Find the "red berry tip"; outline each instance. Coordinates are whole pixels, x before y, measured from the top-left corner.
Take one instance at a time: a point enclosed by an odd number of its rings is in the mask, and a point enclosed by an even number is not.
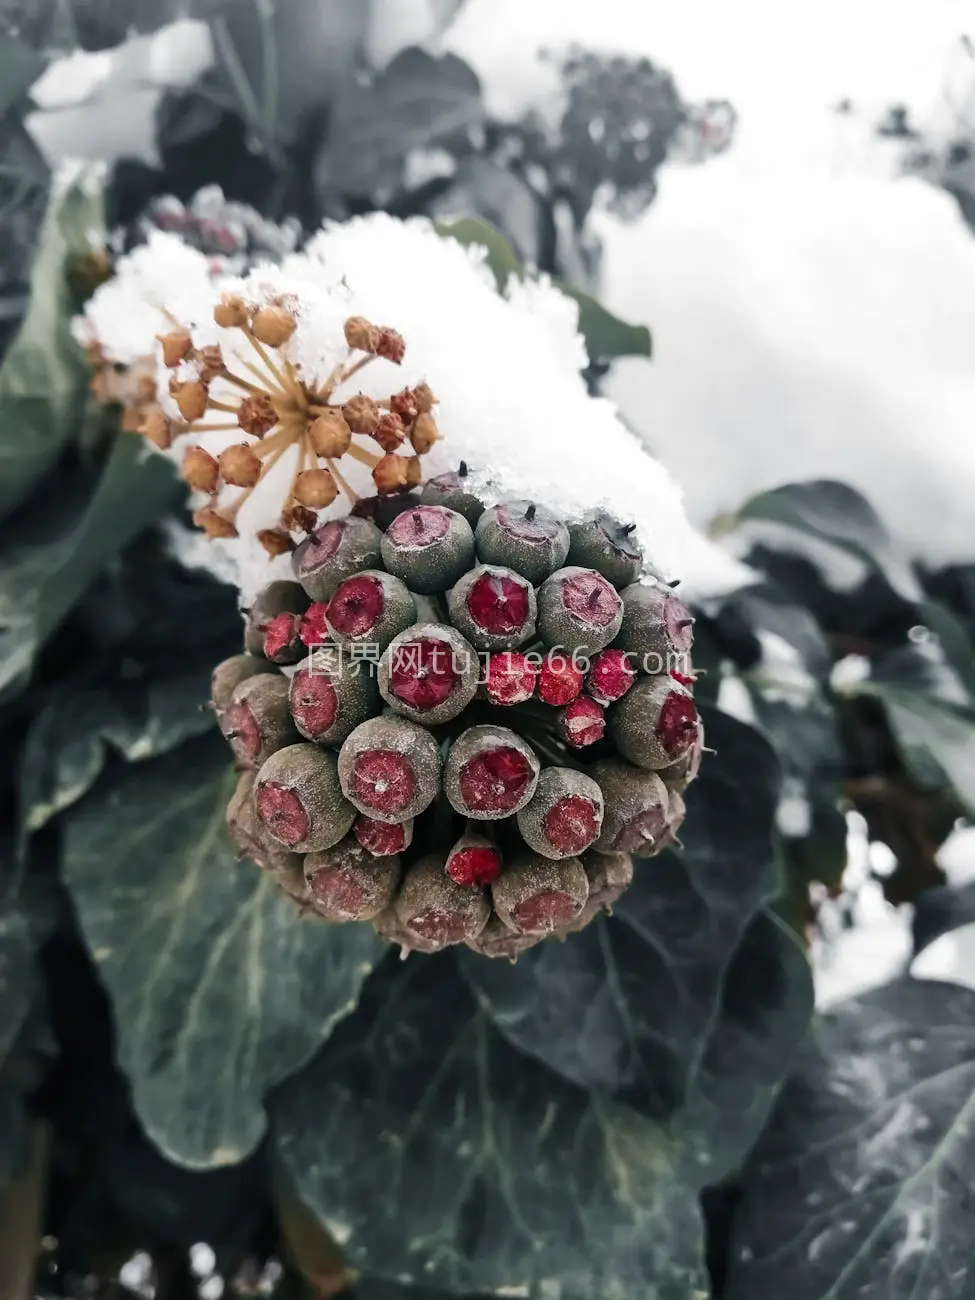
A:
[[[575,748],[582,748],[590,745],[601,739],[605,733],[606,723],[604,708],[596,701],[587,697],[580,697],[564,708],[559,716],[559,726],[565,742]]]
[[[534,694],[538,673],[535,664],[525,655],[514,652],[500,652],[490,656],[487,661],[484,677],[484,690],[490,701],[496,705],[512,705],[525,702]]]
[[[301,619],[299,630],[299,636],[304,645],[311,648],[330,642],[330,635],[325,622],[329,607],[326,601],[318,601],[312,603]]]
[[[538,673],[538,696],[544,703],[555,706],[562,706],[568,704],[579,696],[584,682],[584,673],[569,657],[557,651],[552,651],[543,660]]]

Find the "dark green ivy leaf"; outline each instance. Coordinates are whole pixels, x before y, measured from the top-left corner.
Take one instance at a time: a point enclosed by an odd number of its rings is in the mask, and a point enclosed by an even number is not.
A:
[[[6,32],[0,34],[0,115],[4,114],[20,100],[42,73],[46,65],[46,60],[38,51]]]
[[[0,699],[16,693],[27,681],[39,650],[64,619],[104,565],[135,536],[157,520],[180,495],[181,488],[169,464],[159,456],[146,455],[141,439],[124,436],[117,438],[92,495],[86,474],[61,475],[58,490],[51,490],[7,521],[0,545]]]
[[[75,305],[66,277],[69,260],[89,249],[91,234],[103,225],[100,195],[93,194],[83,182],[53,193],[31,277],[30,301],[25,319],[0,368],[0,518],[21,502],[44,471],[50,467],[73,432],[83,403],[87,377],[81,351],[70,334],[70,321]]]
[[[878,991],[853,1000],[828,1013],[809,1038],[746,1176],[728,1277],[727,1300],[786,1295],[793,1300],[967,1300],[975,1293],[975,1256],[971,1250],[972,1186],[975,1175],[975,992],[943,983],[902,979]]]
[[[597,1296],[612,1300],[641,1295],[673,1300],[707,1297],[699,1208],[693,1191],[677,1177],[678,1148],[659,1126],[627,1108],[573,1086],[509,1045],[469,994],[450,953],[437,958],[388,959],[368,984],[359,1007],[307,1070],[289,1081],[273,1098],[273,1130],[278,1150],[296,1190],[343,1248],[350,1265],[375,1278],[448,1290],[455,1293],[556,1294],[568,1300]]]
[[[24,1095],[31,1080],[23,1071],[24,1040],[30,1033],[30,1012],[35,989],[33,955],[28,926],[9,896],[9,888],[5,888],[0,903],[0,1186],[18,1173],[25,1154],[27,1135]]]
[[[234,782],[224,742],[214,737],[192,742],[168,756],[107,775],[87,798],[64,815],[64,878],[76,906],[84,938],[98,965],[113,1005],[120,1064],[132,1087],[135,1108],[150,1138],[174,1162],[199,1169],[239,1162],[256,1147],[267,1125],[262,1104],[267,1091],[302,1066],[355,1004],[360,986],[384,946],[369,926],[331,926],[297,917],[295,903],[248,861],[237,862],[224,828],[225,810]]]
[[[593,298],[568,284],[556,280],[557,286],[579,304],[579,329],[585,340],[588,353],[592,361],[609,361],[624,356],[650,357],[651,353],[651,336],[647,327],[628,324],[613,316]],[[464,245],[479,245],[487,250],[487,262],[495,276],[499,290],[503,290],[512,274],[522,277],[526,274],[509,242],[501,232],[487,222],[475,217],[465,217],[437,222],[437,228],[441,234],[456,239]]]

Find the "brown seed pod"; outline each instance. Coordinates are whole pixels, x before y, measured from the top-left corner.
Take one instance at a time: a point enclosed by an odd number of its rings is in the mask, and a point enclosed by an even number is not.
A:
[[[348,835],[330,849],[307,854],[304,860],[304,870],[311,902],[317,912],[330,921],[343,922],[371,920],[392,903],[401,874],[400,858],[394,855],[378,858],[368,853],[352,835]]]
[[[599,838],[603,819],[603,796],[599,785],[591,777],[572,769],[550,766],[540,773],[535,793],[529,803],[517,813],[517,825],[523,839],[529,847],[546,858],[559,859],[578,856]]]
[[[252,770],[241,774],[227,807],[226,820],[228,834],[240,855],[248,858],[261,868],[276,876],[284,874],[292,876],[296,870],[300,873],[302,869],[302,856],[288,850],[270,836],[258,817],[254,796],[256,775]]]
[[[288,683],[285,676],[263,673],[245,679],[233,691],[229,705],[217,716],[221,731],[228,741],[238,762],[258,768],[274,753],[300,739],[288,706]]]
[[[351,827],[356,815],[355,810],[343,796],[339,782],[335,754],[304,741],[280,749],[263,764],[257,775],[255,798],[259,818],[272,836],[294,852],[307,853],[326,849],[341,840]]]
[[[676,763],[692,749],[698,737],[699,721],[691,692],[670,676],[643,677],[608,713],[608,731],[618,752],[637,766],[651,770],[665,769]]]
[[[649,858],[659,852],[662,846],[669,813],[669,798],[667,789],[657,774],[633,766],[620,760],[609,760],[595,763],[589,770],[603,792],[604,814],[601,834],[594,846],[599,852],[632,854]]]
[[[439,792],[441,761],[437,742],[427,730],[401,717],[385,715],[362,723],[352,731],[343,744],[338,758],[338,773],[345,796],[362,813],[375,820],[393,823],[403,822],[417,816],[431,804]]]
[[[561,930],[580,914],[588,898],[589,887],[586,872],[578,858],[567,858],[555,861],[527,850],[507,864],[504,872],[492,886],[492,896],[495,910],[502,921],[516,933],[546,935]]]
[[[457,884],[445,871],[443,858],[433,853],[422,858],[408,870],[394,904],[395,915],[409,935],[442,945],[452,945],[473,938],[482,931],[490,915],[490,904],[485,890]]]

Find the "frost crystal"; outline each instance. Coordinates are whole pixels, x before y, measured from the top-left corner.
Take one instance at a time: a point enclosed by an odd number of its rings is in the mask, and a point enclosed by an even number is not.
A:
[[[610,402],[589,396],[580,372],[587,360],[574,302],[545,280],[512,284],[499,295],[483,252],[441,237],[428,221],[376,214],[327,227],[279,266],[261,265],[243,279],[212,278],[202,255],[161,234],[120,262],[117,275],[90,302],[82,337],[98,344],[108,359],[131,362],[151,351],[156,359],[156,399],[177,433],[166,453],[183,461],[188,447],[200,446],[214,458],[242,440],[236,417],[246,382],[270,393],[278,425],[256,433],[258,455],[273,444],[275,465],[232,515],[238,536],[213,538],[207,567],[233,572],[245,598],[288,567],[287,554],[271,558],[255,537],[259,530],[276,530],[303,453],[280,432],[291,421],[313,417],[307,406],[335,408],[355,398],[373,399],[381,411],[396,411],[396,395],[425,384],[435,397],[438,441],[422,446],[424,478],[468,462],[472,486],[490,502],[507,495],[537,499],[569,521],[601,507],[637,524],[645,554],[661,576],[682,578],[695,596],[715,595],[748,581],[748,571],[693,530],[685,516],[680,489],[623,425]],[[248,331],[215,324],[214,308],[221,298],[242,300],[251,314],[262,307],[284,308],[293,324],[290,334],[263,360],[256,355]],[[348,512],[351,498],[375,494],[380,478],[375,457],[353,443],[352,461],[343,458],[337,499],[314,509],[317,522]],[[349,319],[390,324],[406,343],[404,356],[393,346],[357,362],[346,341]],[[208,409],[198,416],[178,389],[199,379],[199,355],[219,346],[224,371],[208,382]],[[156,335],[178,328],[190,334],[193,348],[186,361],[165,367]],[[391,475],[403,474],[406,458],[380,440]],[[210,463],[198,454],[190,483],[204,485]],[[196,498],[226,512],[228,498],[220,486],[215,497]]]

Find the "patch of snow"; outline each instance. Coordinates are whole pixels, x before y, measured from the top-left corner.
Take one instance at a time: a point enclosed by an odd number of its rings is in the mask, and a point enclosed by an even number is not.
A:
[[[915,978],[945,981],[975,990],[975,922],[958,928],[940,936],[920,952],[911,964],[910,973]]]
[[[975,882],[975,826],[958,824],[941,846],[936,855],[937,864],[945,871],[948,878],[948,884],[956,888]]]
[[[748,725],[757,725],[757,717],[751,695],[744,681],[735,673],[729,671],[722,674],[718,690],[716,705],[723,712]]]
[[[792,838],[802,838],[809,834],[811,823],[811,809],[807,795],[805,783],[795,777],[788,777],[784,780],[782,791],[776,811],[776,825],[782,835]]]
[[[871,671],[870,661],[867,657],[856,654],[849,654],[835,662],[830,673],[830,684],[833,690],[841,694],[857,686],[870,677]]]

